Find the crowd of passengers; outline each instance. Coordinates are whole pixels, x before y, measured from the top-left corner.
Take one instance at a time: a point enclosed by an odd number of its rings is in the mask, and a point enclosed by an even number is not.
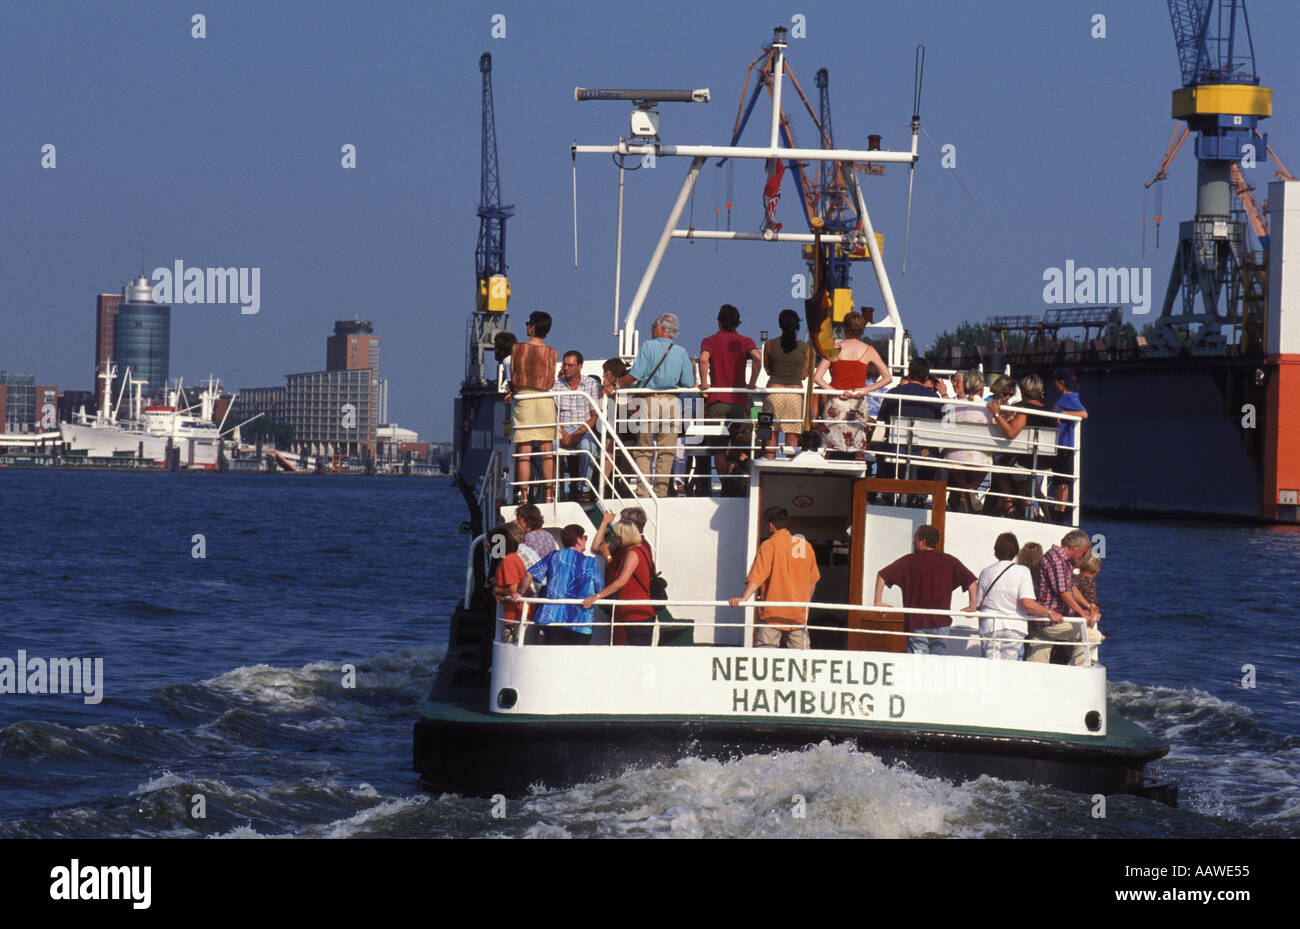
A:
[[[980,370],[958,371],[948,380],[933,375],[925,358],[913,359],[898,384],[876,349],[862,339],[866,318],[856,311],[846,315],[832,361],[799,336],[800,315],[787,308],[777,316],[781,335],[759,345],[739,331],[740,312],[726,303],[717,313],[718,331],[701,341],[697,363],[677,341],[680,323],[671,312],[657,316],[630,369],[619,357],[604,361],[601,382],[582,374],[584,357],[574,349],[560,356],[546,341],[553,321],[540,310],[529,315],[525,342],[505,331],[496,335],[495,356],[506,372],[519,501],[554,502],[557,451],[568,498],[592,503],[599,453],[597,408],[619,425],[621,445],[631,451],[632,462],[621,460],[611,438],[607,440],[604,487],[612,487],[616,460],[619,474],[645,476],[620,489],[640,496],[711,492],[710,462],[720,479],[723,495],[744,495],[752,447],[773,458],[779,445],[821,449],[828,458],[864,460],[877,477],[948,481],[948,508],[970,513],[981,509],[977,489],[989,482],[981,511],[997,515],[1065,521],[1074,467],[1074,419],[1057,417],[1055,445],[1035,455],[919,446],[914,454],[934,460],[934,465],[900,465],[888,459],[889,441],[876,426],[897,417],[988,425],[1013,440],[1031,423],[1031,416],[1015,406],[1087,418],[1073,370],[1064,366],[1054,371],[1055,405],[1048,410],[1043,379],[1034,373],[1018,381],[1001,374],[988,383]],[[706,420],[727,423],[727,438],[708,456],[686,456],[681,434],[681,389],[699,390]],[[1038,471],[1055,473],[1049,485],[1050,505],[1030,507],[1023,498],[1036,496],[1029,471],[1035,464]],[[760,371],[768,375],[761,408],[772,420],[755,447],[753,408]],[[803,433],[808,379],[830,393],[813,396],[812,431]],[[637,388],[620,420],[614,397],[623,388]],[[1053,418],[1032,416],[1035,425],[1050,425]],[[689,457],[697,472],[685,475]],[[540,483],[534,476],[534,461],[540,464]]]
[[[979,617],[980,654],[994,660],[1056,661],[1076,666],[1094,665],[1102,639],[1097,588],[1101,560],[1091,549],[1091,539],[1082,529],[1072,529],[1045,553],[1037,542],[1020,545],[1014,533],[1000,533],[993,546],[994,561],[975,575],[957,558],[939,550],[939,531],[931,524],[919,527],[913,537],[913,551],[881,569],[877,574],[874,605],[885,609],[884,589],[899,586],[904,610],[949,610],[954,592],[965,590],[969,598],[963,612],[1002,614]],[[956,653],[965,650],[961,638],[952,636],[952,619],[948,613],[904,613],[909,653]]]
[[[962,611],[983,614],[979,618],[979,652],[991,660],[1057,661],[1080,667],[1095,663],[1101,640],[1097,579],[1101,563],[1086,532],[1075,528],[1045,553],[1037,542],[1020,545],[1014,533],[1000,533],[993,546],[994,561],[975,575],[957,558],[939,550],[939,531],[925,524],[913,535],[913,550],[878,571],[873,605],[886,610],[885,588],[900,588],[908,652],[934,654],[965,652],[964,637],[953,637],[950,611],[954,592],[966,591],[969,599]],[[557,535],[547,528],[536,504],[519,506],[512,521],[488,533],[488,546],[499,557],[492,571],[494,599],[503,604],[504,641],[515,642],[523,615],[522,596],[580,603],[540,602],[529,616],[531,641],[540,644],[578,645],[598,641],[620,645],[651,645],[658,611],[650,602],[615,603],[597,617],[596,601],[649,601],[661,599],[653,553],[643,534],[647,516],[641,507],[628,507],[617,517],[606,511],[591,545],[582,525],[566,525]],[[808,608],[797,604],[813,602],[820,576],[812,546],[788,532],[788,511],[776,506],[763,513],[764,534],[740,595],[728,601],[737,608],[761,593],[753,627],[753,646],[808,649]]]
[[[645,603],[618,605],[606,613],[616,624],[597,622],[594,603],[598,600],[646,601],[662,597],[663,591],[655,589],[656,568],[650,544],[642,534],[648,517],[642,507],[626,507],[618,517],[607,511],[597,531],[595,544],[590,544],[584,527],[574,523],[556,532],[545,527],[541,509],[532,503],[518,506],[513,520],[487,533],[486,544],[497,560],[492,570],[493,596],[503,605],[505,641],[514,642],[523,615],[522,596],[544,596],[552,600],[582,600],[582,604],[540,603],[529,616],[531,641],[543,644],[589,644],[598,628],[615,645],[651,645],[657,610]]]

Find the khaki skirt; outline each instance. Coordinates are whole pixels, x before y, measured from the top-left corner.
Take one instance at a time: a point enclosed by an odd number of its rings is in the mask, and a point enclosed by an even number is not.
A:
[[[776,393],[769,394],[764,398],[763,409],[774,417],[774,426],[784,432],[791,433],[803,431],[804,393]],[[801,385],[785,385],[769,384],[769,387],[803,386]]]
[[[557,412],[554,398],[547,396],[528,398],[528,394],[543,393],[547,392],[529,388],[517,388],[512,404],[512,423],[513,439],[514,443],[535,442],[554,442],[557,438]]]

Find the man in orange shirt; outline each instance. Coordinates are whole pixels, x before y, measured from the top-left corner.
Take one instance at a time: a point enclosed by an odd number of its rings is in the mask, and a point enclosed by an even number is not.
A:
[[[811,601],[820,576],[812,549],[802,537],[793,537],[787,530],[788,514],[784,507],[772,507],[763,512],[768,537],[760,546],[747,577],[747,585],[742,595],[729,601],[733,608],[752,598],[761,586],[763,599],[770,602],[793,601]],[[775,647],[805,649],[809,647],[806,625],[808,611],[806,607],[760,607],[755,628],[755,647]]]

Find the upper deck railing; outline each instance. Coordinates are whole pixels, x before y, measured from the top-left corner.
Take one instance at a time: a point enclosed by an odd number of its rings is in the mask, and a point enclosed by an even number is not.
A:
[[[859,460],[879,476],[909,479],[943,470],[948,473],[951,493],[983,501],[983,514],[1048,520],[1054,508],[1067,514],[1062,521],[1079,525],[1082,421],[1077,415],[1030,406],[1001,405],[1001,411],[1027,417],[1016,436],[1008,437],[993,420],[984,401],[888,394],[881,391],[861,395],[861,451],[833,453],[833,457]],[[725,493],[729,480],[746,481],[743,465],[763,457],[785,459],[798,449],[775,440],[783,425],[761,411],[761,401],[773,395],[804,395],[805,388],[771,386],[762,388],[714,388],[713,393],[723,392],[750,397],[751,418],[711,418],[704,414],[705,400],[696,388],[669,390],[625,387],[598,405],[580,390],[529,394],[530,398],[569,396],[580,399],[587,414],[596,413],[593,442],[569,449],[553,442],[554,477],[507,482],[520,498],[537,487],[544,499],[562,500],[567,485],[570,494],[592,499],[651,500],[649,515],[657,528],[660,519],[655,484],[670,486],[677,495],[712,496],[716,479]],[[895,407],[936,409],[937,419],[918,416],[876,418],[877,397]],[[711,462],[725,455],[738,461],[742,474],[715,474]],[[1074,445],[1059,444],[1057,424],[1068,419],[1075,422]],[[813,430],[845,427],[846,422],[823,415],[810,417]],[[815,407],[845,392],[817,387],[813,392]],[[1075,488],[1064,501],[1050,497],[1051,486],[1062,481]],[[654,447],[654,437],[668,432],[678,437],[670,444]],[[964,421],[963,412],[977,418],[983,410],[987,422]],[[1072,452],[1068,467],[1062,467],[1057,456]],[[512,458],[539,457],[515,448]],[[959,473],[972,477],[957,482]]]

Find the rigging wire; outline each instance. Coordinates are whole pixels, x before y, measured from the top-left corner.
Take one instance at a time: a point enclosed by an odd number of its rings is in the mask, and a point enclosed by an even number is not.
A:
[[[955,168],[948,169],[954,178],[961,187],[973,204],[975,199],[957,173]],[[935,149],[938,154],[943,155],[942,150],[924,127],[920,130],[923,132],[927,139]]]
[[[924,44],[917,44],[914,66],[914,100],[912,121],[909,127],[913,136],[914,144],[917,131],[921,128],[919,113],[920,109],[920,102],[923,79],[925,48]],[[909,166],[909,181],[902,267],[901,273],[905,274],[910,236],[910,222],[916,162],[915,158]]]
[[[1141,230],[1141,256],[1145,258],[1146,233],[1146,229],[1148,214],[1148,202],[1149,198],[1147,192],[1144,188],[1143,195],[1142,217]]]
[[[1157,186],[1155,198],[1156,203],[1155,210],[1155,237],[1154,246],[1157,251],[1159,247],[1159,237],[1162,209],[1162,205],[1163,183]]]
[[[578,254],[578,225],[577,202],[577,191],[576,152],[571,151],[572,167],[572,191],[573,213],[573,231],[574,265],[575,270],[579,267]]]

